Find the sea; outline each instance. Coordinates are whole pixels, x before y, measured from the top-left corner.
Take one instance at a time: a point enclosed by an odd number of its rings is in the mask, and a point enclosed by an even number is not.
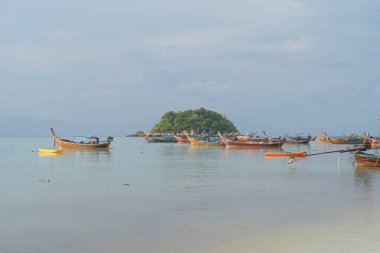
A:
[[[218,147],[204,147],[185,144],[161,143],[148,144],[143,138],[116,137],[109,150],[85,151],[74,151],[66,150],[60,155],[43,155],[38,153],[38,148],[53,148],[53,140],[48,137],[29,138],[1,137],[0,142],[0,253],[126,253],[209,253],[314,252],[380,252],[380,169],[356,168],[351,154],[335,153],[304,158],[290,164],[286,157],[265,158],[262,153],[275,150],[260,149],[252,150],[230,150]],[[343,149],[348,146],[322,143],[313,141],[308,145],[284,145],[280,151],[304,151],[315,153]]]

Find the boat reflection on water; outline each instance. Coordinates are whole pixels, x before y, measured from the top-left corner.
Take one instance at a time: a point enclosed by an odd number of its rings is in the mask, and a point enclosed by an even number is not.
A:
[[[370,188],[372,184],[374,181],[379,180],[379,184],[380,182],[380,167],[359,167],[355,169],[355,182],[365,188]]]
[[[82,149],[67,148],[69,149],[62,148],[63,151],[62,154],[66,154],[81,153],[105,154],[109,154],[111,153],[109,149],[86,149],[80,148]]]
[[[61,153],[40,153],[39,151],[38,156],[41,157],[51,157],[60,156],[63,154]]]
[[[90,162],[91,163],[108,163],[112,162],[112,152],[108,149],[73,149],[62,149],[62,153],[59,154],[39,153],[39,157],[44,158],[50,158],[55,161],[59,163],[64,163],[69,161],[74,162],[77,164],[86,163]]]
[[[355,191],[357,196],[354,203],[362,208],[364,207],[368,210],[377,210],[377,197],[380,186],[380,168],[368,167],[361,167],[355,169],[354,177],[355,183]],[[367,217],[375,215],[373,211],[368,211]]]
[[[215,157],[215,159],[218,155],[221,158],[224,154],[225,156],[225,150],[222,146],[218,145],[195,145],[189,144],[188,146],[187,144],[186,154],[189,155],[193,156],[210,157]]]

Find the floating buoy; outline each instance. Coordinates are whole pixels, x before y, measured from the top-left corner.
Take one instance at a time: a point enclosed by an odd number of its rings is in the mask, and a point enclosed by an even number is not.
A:
[[[62,150],[56,149],[39,149],[38,151],[39,153],[54,154],[61,154],[62,152]]]

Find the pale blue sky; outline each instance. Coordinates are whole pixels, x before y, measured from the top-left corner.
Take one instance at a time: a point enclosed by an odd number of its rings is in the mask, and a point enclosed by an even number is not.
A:
[[[301,130],[314,134],[325,130],[333,134],[371,132],[377,135],[380,131],[375,119],[380,115],[380,1],[332,0],[307,1],[299,0],[246,0],[224,1],[198,0],[190,1],[168,0],[155,1],[43,0],[0,0],[0,135],[49,135],[49,128],[54,127],[59,135],[87,134],[110,135],[122,135],[139,130],[149,130],[167,110],[176,111],[204,107],[224,114],[235,123],[241,132],[266,130],[275,134],[291,133]]]

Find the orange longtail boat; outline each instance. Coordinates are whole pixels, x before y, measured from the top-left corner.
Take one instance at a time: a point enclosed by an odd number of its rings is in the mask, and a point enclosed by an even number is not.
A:
[[[54,142],[54,146],[55,145],[62,148],[84,149],[105,149],[109,148],[111,141],[112,143],[113,137],[108,137],[106,141],[99,141],[99,138],[94,136],[78,136],[74,137],[74,140],[70,140],[57,137],[54,132],[53,128],[50,128],[53,138]]]
[[[287,152],[283,153],[269,152],[264,153],[264,156],[269,156],[282,157],[286,156],[284,157],[302,157],[306,155],[306,152],[305,151],[302,151],[298,152]]]
[[[239,141],[231,140],[227,138],[222,136],[220,132],[218,132],[220,138],[228,150],[229,149],[246,149],[265,148],[280,148],[283,144],[285,142],[278,140],[266,142],[250,141]]]

